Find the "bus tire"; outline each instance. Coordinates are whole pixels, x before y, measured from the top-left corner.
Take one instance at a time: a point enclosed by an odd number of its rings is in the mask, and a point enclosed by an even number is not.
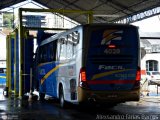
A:
[[[40,101],[44,101],[45,99],[44,100],[45,96],[45,93],[39,93],[39,99]]]
[[[63,87],[61,86],[59,90],[59,97],[60,107],[62,108],[66,108],[66,101],[64,100],[64,96]]]

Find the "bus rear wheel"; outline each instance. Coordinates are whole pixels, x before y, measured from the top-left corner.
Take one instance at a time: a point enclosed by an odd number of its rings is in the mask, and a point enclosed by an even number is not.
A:
[[[60,107],[62,108],[66,108],[66,101],[64,100],[64,96],[63,87],[60,87],[59,94]]]
[[[39,99],[40,101],[44,101],[45,97],[45,93],[39,93]]]

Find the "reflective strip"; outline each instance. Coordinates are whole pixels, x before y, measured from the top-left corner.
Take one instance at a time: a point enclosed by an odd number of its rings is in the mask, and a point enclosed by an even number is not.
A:
[[[41,82],[42,85],[46,79],[54,72],[61,66],[63,65],[61,64],[59,64],[59,65],[52,69],[40,80]]]
[[[121,72],[135,70],[133,69],[126,69],[124,70],[119,70],[106,72],[93,75],[92,79],[90,80],[95,80],[95,79],[99,78],[110,75]]]
[[[94,84],[92,85],[97,84],[95,85],[100,84],[134,84],[136,80],[88,80],[87,83],[90,84]]]
[[[0,76],[0,78],[6,78],[6,76]]]

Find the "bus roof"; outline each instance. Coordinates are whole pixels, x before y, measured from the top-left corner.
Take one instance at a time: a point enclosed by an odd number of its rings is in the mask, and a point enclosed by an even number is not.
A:
[[[103,26],[107,26],[114,27],[114,26],[119,27],[137,27],[137,26],[129,24],[125,24],[115,23],[95,23],[91,24],[86,24],[82,26],[87,26],[85,27],[90,26],[94,26],[92,27],[97,26],[101,26],[99,27]]]
[[[93,24],[89,24],[79,25],[75,27],[70,29],[71,30],[68,30],[65,32],[58,33],[42,41],[40,45],[41,46],[51,42],[55,40],[57,40],[57,38],[59,38],[64,35],[69,33],[70,31],[74,31],[76,29],[80,27],[102,27],[103,26],[116,27],[114,26],[119,27],[134,27],[139,28],[136,26],[128,24],[124,24],[110,23],[91,23]]]

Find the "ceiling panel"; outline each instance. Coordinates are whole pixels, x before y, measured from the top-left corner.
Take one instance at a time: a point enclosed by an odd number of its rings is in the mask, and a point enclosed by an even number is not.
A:
[[[110,22],[116,21],[120,19],[124,18],[131,15],[139,13],[143,11],[157,7],[160,7],[160,0],[33,0],[49,8],[54,9],[59,9],[80,10],[91,10],[97,15],[113,15],[109,17],[108,16],[94,17],[94,20],[93,20],[95,23]],[[80,23],[86,23],[87,19],[87,17],[83,15],[69,14],[64,14],[68,17]],[[22,2],[25,0],[0,0],[0,9],[16,4],[20,2]],[[114,15],[119,15],[115,17]]]

